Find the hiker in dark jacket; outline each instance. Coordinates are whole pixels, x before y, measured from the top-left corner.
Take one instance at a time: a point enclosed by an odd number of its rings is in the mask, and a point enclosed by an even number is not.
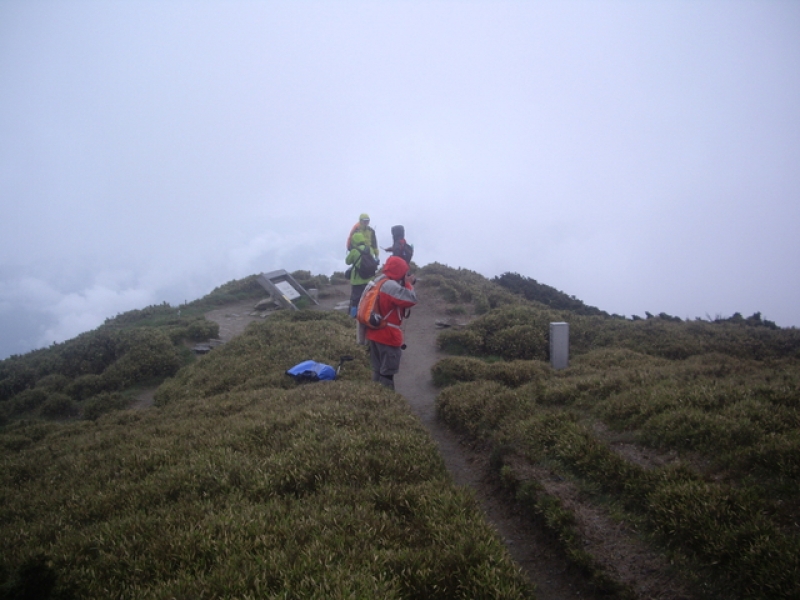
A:
[[[413,245],[406,243],[405,236],[404,226],[400,225],[396,225],[391,228],[393,242],[392,246],[383,249],[388,252],[391,252],[393,256],[398,256],[404,260],[410,265],[414,250]]]
[[[371,278],[364,278],[359,275],[359,265],[362,259],[363,253],[369,253],[370,250],[366,243],[364,235],[358,231],[352,234],[351,242],[352,248],[348,253],[345,259],[346,264],[351,265],[350,274],[351,292],[349,308],[349,312],[350,316],[355,317],[360,298],[367,284]]]

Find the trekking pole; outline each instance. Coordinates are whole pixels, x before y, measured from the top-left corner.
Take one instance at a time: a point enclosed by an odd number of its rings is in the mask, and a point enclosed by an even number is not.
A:
[[[338,376],[344,362],[350,361],[354,360],[354,357],[350,355],[344,355],[340,357],[340,361],[337,367],[336,372],[336,378],[338,378]]]

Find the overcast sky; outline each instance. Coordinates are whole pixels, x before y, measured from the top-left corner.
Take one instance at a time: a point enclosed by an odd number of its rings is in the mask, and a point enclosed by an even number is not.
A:
[[[438,262],[492,276],[512,271],[548,284],[604,310],[628,316],[662,312],[690,319],[755,313],[786,327],[800,325],[800,1],[464,1],[460,2],[72,1],[2,0],[0,15],[0,359],[72,338],[121,312],[165,301],[174,305],[201,297],[226,281],[280,268],[328,274],[344,269],[345,237],[361,212],[369,212],[381,245],[389,246],[391,225],[404,224],[419,265]]]

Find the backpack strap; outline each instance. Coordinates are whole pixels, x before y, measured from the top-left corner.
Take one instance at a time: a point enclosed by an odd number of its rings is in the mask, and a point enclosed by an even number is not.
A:
[[[386,321],[386,326],[391,327],[398,329],[401,329],[401,325],[388,322],[387,320],[392,311],[389,311],[386,316],[381,316],[381,321]],[[400,307],[397,307],[393,310],[396,310],[400,319],[401,323],[404,318],[403,314],[401,311]]]

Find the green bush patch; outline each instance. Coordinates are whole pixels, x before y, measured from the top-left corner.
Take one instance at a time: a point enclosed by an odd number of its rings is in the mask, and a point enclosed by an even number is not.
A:
[[[14,420],[0,431],[3,462],[0,478],[0,588],[9,598],[25,594],[33,580],[45,584],[51,598],[281,597],[304,598],[529,598],[533,593],[471,495],[452,484],[435,445],[401,396],[371,382],[367,356],[354,340],[352,320],[343,315],[316,311],[285,312],[251,325],[244,334],[174,373],[156,392],[157,406],[147,410],[123,410],[127,396],[105,387],[105,372],[87,374],[71,395],[47,390],[30,401],[43,409],[53,395],[82,408],[85,419],[54,422]],[[337,381],[300,385],[285,374],[286,368],[310,358],[334,365],[344,353],[355,356]],[[143,356],[134,367],[118,367],[119,372],[154,375],[162,361],[151,362]],[[70,385],[50,380],[51,386]]]
[[[664,556],[694,582],[699,596],[717,598],[800,598],[800,536],[796,520],[800,501],[800,330],[777,328],[760,318],[686,321],[663,315],[631,320],[601,313],[534,281],[506,275],[496,281],[517,292],[519,300],[488,309],[462,329],[443,331],[438,337],[439,348],[453,355],[440,360],[432,370],[434,382],[442,388],[437,399],[437,414],[451,428],[493,450],[495,471],[528,507],[531,518],[551,529],[566,553],[593,578],[604,577],[591,557],[583,555],[583,545],[567,508],[530,480],[515,480],[504,467],[503,454],[513,454],[533,467],[576,482],[588,501],[601,505],[624,521],[634,524]],[[570,324],[570,365],[556,372],[547,365],[549,323],[563,320]],[[459,282],[460,273],[437,266],[436,287],[460,302],[466,302],[465,285],[488,299],[491,289],[471,274]]]

